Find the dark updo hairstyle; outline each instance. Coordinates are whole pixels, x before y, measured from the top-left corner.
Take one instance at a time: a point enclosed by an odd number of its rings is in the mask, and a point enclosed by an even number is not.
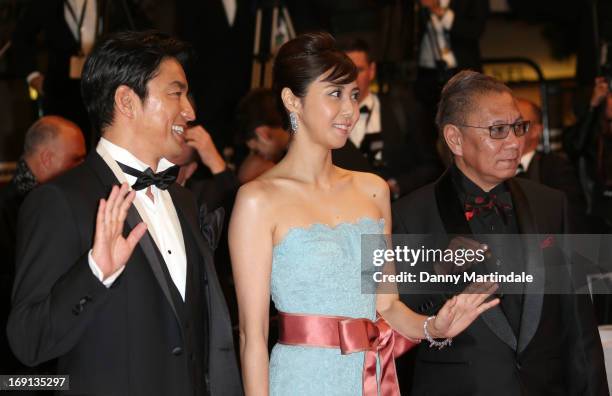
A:
[[[288,115],[280,96],[283,88],[289,88],[295,96],[302,98],[306,96],[309,85],[322,75],[328,73],[323,81],[339,84],[346,84],[356,80],[357,74],[356,67],[349,57],[336,46],[336,40],[327,32],[315,32],[300,35],[284,44],[280,49],[276,57],[273,70],[273,89],[278,99],[278,106],[283,116],[284,128],[289,128]]]

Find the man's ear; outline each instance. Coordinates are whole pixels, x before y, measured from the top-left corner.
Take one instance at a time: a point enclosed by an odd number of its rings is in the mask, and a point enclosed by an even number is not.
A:
[[[290,112],[295,112],[299,113],[301,110],[301,102],[300,98],[293,94],[290,88],[284,87],[281,92],[281,97],[284,107]]]
[[[116,109],[124,116],[128,118],[134,118],[135,114],[136,106],[136,100],[137,96],[132,89],[124,85],[120,85],[116,90],[114,100]]]
[[[376,62],[372,61],[371,61],[369,65],[368,71],[369,73],[370,81],[374,81],[376,77],[377,69],[377,67]]]
[[[54,152],[47,147],[40,147],[37,154],[39,162],[41,166],[45,172],[49,169],[51,169],[53,164],[54,158]]]
[[[256,139],[258,138],[253,137],[255,138],[251,138],[246,141],[246,144],[249,149],[254,151],[255,150],[257,149],[257,143]]]
[[[262,141],[267,142],[271,139],[271,133],[270,128],[264,125],[261,125],[254,129],[254,132],[258,139]]]
[[[463,156],[463,149],[462,145],[463,141],[463,136],[461,132],[458,127],[452,124],[446,124],[443,129],[443,135],[447,145],[451,152],[456,156]]]

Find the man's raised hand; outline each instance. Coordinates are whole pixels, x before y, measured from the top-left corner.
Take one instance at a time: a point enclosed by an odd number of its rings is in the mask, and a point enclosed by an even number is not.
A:
[[[127,216],[128,211],[135,197],[135,191],[130,191],[127,183],[123,183],[120,188],[114,185],[107,200],[101,198],[96,219],[96,225],[93,248],[92,249],[92,257],[96,264],[103,274],[103,279],[105,279],[124,266],[127,262],[137,244],[146,231],[146,224],[142,222],[132,229],[127,238],[123,238],[123,232],[124,222]]]

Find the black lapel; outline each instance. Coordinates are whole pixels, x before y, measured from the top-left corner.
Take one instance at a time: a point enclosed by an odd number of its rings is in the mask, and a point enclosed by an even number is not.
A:
[[[391,131],[396,130],[391,123],[395,124],[389,116],[392,112],[387,103],[386,99],[383,95],[379,95],[379,112],[381,129],[382,137],[385,144],[382,148],[386,149],[390,148],[386,145],[389,144],[393,141],[389,135]]]
[[[210,281],[216,278],[216,272],[214,268],[214,258],[212,250],[206,244],[203,238],[198,224],[199,218],[199,214],[194,212],[194,203],[190,200],[188,195],[178,190],[182,187],[175,183],[170,186],[168,190],[171,196],[178,215],[184,220],[184,223],[188,224],[188,229],[182,229],[183,234],[187,232],[192,234],[197,245],[200,253],[203,258],[204,272],[205,279],[200,279],[208,306],[208,312],[211,318],[213,306],[211,302],[210,287]]]
[[[103,5],[107,2],[104,0],[98,0],[96,6],[96,13],[97,11],[96,20],[95,35],[95,39],[94,43],[96,43],[98,39],[101,35],[101,33],[100,29],[104,26],[104,22],[103,18],[105,6]]]
[[[394,101],[394,99],[387,94],[379,95],[379,105],[380,117],[383,140],[385,144],[383,147],[388,150],[394,149],[398,149],[394,146],[402,143],[402,137],[407,127],[401,117],[403,117],[402,109],[398,102]]]
[[[100,181],[105,187],[109,187],[108,193],[110,193],[110,188],[114,185],[119,185],[119,181],[103,159],[96,151],[97,150],[92,150],[88,155],[86,159],[86,163],[94,170],[94,172],[98,177]]]
[[[541,183],[541,167],[540,165],[541,157],[539,153],[535,153],[530,163],[526,173],[528,179],[536,182]]]
[[[466,235],[471,236],[472,232],[466,219],[460,199],[453,183],[451,170],[449,168],[440,178],[436,183],[435,188],[435,194],[438,211],[447,235],[457,236],[458,235]],[[514,350],[517,350],[517,339],[509,323],[500,306],[498,306],[488,310],[481,315],[482,319],[492,331],[497,336]]]
[[[165,277],[161,266],[166,265],[163,261],[162,256],[148,230],[139,242],[139,245],[145,255],[153,273],[159,284],[175,315],[179,323],[181,323]],[[119,182],[112,171],[95,150],[92,150],[88,157],[87,161],[98,176],[103,185],[111,187]],[[132,205],[129,210],[127,215],[126,222],[130,229],[134,228],[143,221],[134,205]]]
[[[544,279],[545,274],[543,264],[543,259],[539,245],[539,240],[536,236],[538,232],[530,206],[526,196],[518,181],[510,178],[507,183],[512,199],[513,205],[524,250],[526,264],[525,269],[526,273],[533,275],[534,278],[532,283],[526,283],[524,291],[523,309],[521,317],[521,322],[518,347],[517,352],[522,352],[534,335],[539,325],[543,301]]]
[[[435,196],[439,214],[447,235],[471,235],[472,233],[464,213],[460,199],[453,183],[451,170],[448,168],[435,184]]]
[[[60,28],[65,31],[65,32],[70,39],[70,45],[75,49],[73,50],[78,50],[77,45],[77,41],[65,18],[65,0],[58,0],[58,13],[57,17],[59,18],[58,20],[60,24]]]

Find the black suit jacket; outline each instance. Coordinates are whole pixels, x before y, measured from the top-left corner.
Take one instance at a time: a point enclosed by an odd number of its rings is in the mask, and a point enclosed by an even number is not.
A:
[[[13,33],[11,49],[14,53],[17,73],[25,78],[31,73],[38,70],[44,75],[43,90],[41,101],[45,115],[59,115],[76,123],[83,131],[87,148],[93,147],[97,137],[90,134],[90,122],[81,99],[80,88],[80,80],[70,78],[70,58],[78,53],[80,49],[77,42],[66,21],[64,9],[64,0],[34,0],[28,4]],[[130,0],[124,0],[130,10],[126,13],[121,1],[107,0],[97,0],[97,21],[100,35],[130,28],[134,20],[134,29],[147,27],[151,25],[141,17],[144,13],[136,12]],[[46,54],[46,70],[37,64],[41,54],[37,38],[42,32]]]
[[[111,170],[97,153],[93,152],[83,164],[30,193],[23,205],[19,217],[17,251],[17,270],[13,296],[13,306],[8,326],[9,341],[17,357],[25,364],[32,365],[58,357],[58,373],[71,374],[70,393],[103,395],[191,395],[193,383],[188,368],[189,351],[184,349],[184,329],[171,294],[171,288],[163,271],[165,264],[150,234],[145,234],[128,261],[124,271],[108,290],[92,273],[88,264],[88,252],[92,246],[96,213],[99,199],[107,196],[112,185],[118,182]],[[188,239],[196,241],[202,271],[207,277],[202,280],[204,301],[208,301],[208,363],[211,394],[241,395],[240,379],[235,358],[229,316],[216,276],[211,252],[199,233],[195,201],[189,192],[174,183],[169,190],[180,220],[186,248]],[[133,206],[129,210],[124,232],[128,231],[142,220]]]
[[[383,159],[389,173],[388,177],[395,178],[400,187],[401,196],[409,193],[437,179],[443,171],[442,165],[438,157],[435,147],[436,136],[428,134],[428,130],[422,117],[423,112],[418,102],[398,95],[385,94],[379,95],[382,136],[384,142]]]
[[[0,190],[0,250],[3,258],[0,267],[0,329],[5,330],[10,310],[11,290],[13,282],[15,270],[15,251],[17,220],[17,214],[23,198],[18,192],[14,179],[10,183]],[[9,348],[8,341],[4,330],[0,335],[0,371],[8,373],[12,373],[22,366],[15,359]]]
[[[604,395],[608,394],[602,349],[590,301],[587,296],[568,293],[564,295],[541,293],[549,285],[541,283],[545,278],[540,262],[560,262],[552,249],[541,249],[539,240],[534,239],[524,244],[526,271],[534,275],[535,282],[526,285],[519,336],[515,335],[500,306],[487,311],[454,340],[452,346],[440,351],[422,344],[416,354],[415,370],[411,395]],[[453,234],[472,235],[449,172],[446,172],[436,183],[429,185],[398,201],[393,208],[393,233],[449,235]],[[559,192],[523,179],[510,179],[507,184],[511,194],[520,232],[524,234],[561,234],[566,228],[564,196]],[[445,301],[441,296],[402,294],[401,300],[420,314],[434,315]]]
[[[64,88],[63,86],[69,79],[69,67],[70,57],[77,54],[79,50],[77,42],[66,21],[64,9],[64,0],[34,0],[26,8],[17,25],[12,37],[12,49],[15,53],[17,71],[25,77],[35,70],[40,70],[37,64],[37,37],[39,33],[43,33],[46,48],[48,52],[47,70],[42,70],[45,75],[45,94],[52,94]],[[97,0],[98,30],[101,34],[126,29],[131,27],[130,19],[134,21],[136,28],[144,28],[150,25],[148,21],[138,16],[143,14],[136,11],[131,2],[127,1],[129,17],[119,2],[107,0]]]
[[[586,216],[586,202],[583,190],[578,178],[577,173],[571,163],[566,157],[556,153],[536,153],[532,159],[526,172],[518,175],[533,181],[561,191],[565,193],[569,205],[568,210],[570,217],[572,233],[588,232],[588,226]]]
[[[232,133],[231,126],[234,119],[234,113],[239,100],[246,94],[250,87],[255,23],[255,2],[248,0],[236,0],[237,6],[234,23],[230,26],[221,0],[180,0],[176,2],[177,32],[178,37],[192,44],[196,55],[193,67],[187,73],[196,104],[197,119],[204,124],[211,133],[218,146],[230,145]],[[270,22],[262,21],[262,32],[269,30]],[[262,36],[262,47],[268,41]]]
[[[347,139],[346,143],[343,147],[332,150],[332,160],[335,165],[348,170],[364,172],[372,172],[373,170],[371,165],[361,152],[350,139]]]
[[[455,17],[450,33],[450,41],[451,47],[456,59],[458,69],[468,69],[481,70],[481,57],[479,41],[485,29],[487,19],[489,12],[489,0],[450,0],[449,8],[453,10]],[[419,31],[419,44],[425,32],[424,18],[421,18],[421,25]]]

